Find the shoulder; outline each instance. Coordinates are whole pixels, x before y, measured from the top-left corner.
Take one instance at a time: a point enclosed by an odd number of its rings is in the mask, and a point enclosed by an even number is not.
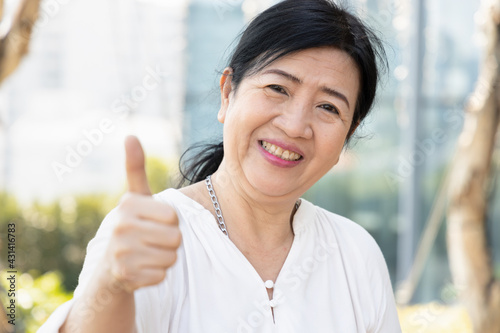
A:
[[[352,289],[353,294],[366,316],[368,331],[373,332],[401,332],[398,321],[390,278],[385,259],[381,250],[375,240],[362,226],[347,218],[328,211],[307,202],[315,216],[314,223],[310,224],[315,232],[315,238],[321,241],[335,242],[343,264],[344,271]]]
[[[386,262],[383,254],[374,238],[361,226],[355,222],[347,218],[331,212],[310,203],[315,216],[314,222],[310,226],[316,240],[324,244],[333,244],[338,251],[342,259],[347,275],[361,284],[366,284],[370,285],[372,290],[389,288],[391,284]]]
[[[308,205],[310,211],[315,215],[313,227],[317,229],[319,235],[323,235],[331,239],[334,237],[340,246],[347,250],[358,252],[364,257],[377,256],[383,256],[378,245],[370,233],[359,224],[343,216],[336,214],[302,199],[304,204]]]
[[[154,195],[155,199],[169,205],[174,208],[177,214],[180,228],[183,233],[184,241],[188,235],[193,234],[206,233],[210,234],[210,230],[214,227],[218,227],[216,223],[207,223],[213,221],[213,217],[209,210],[208,210],[198,202],[202,199],[195,196],[189,196],[177,189],[168,189]]]
[[[179,189],[170,188],[162,191],[153,195],[154,199],[155,199],[162,202],[171,203],[181,203],[183,198],[183,196]]]
[[[187,196],[178,189],[170,188],[158,193],[152,196],[157,200],[168,204],[175,208],[179,212],[187,213],[192,212],[199,212],[200,210],[204,210],[204,207],[194,199]]]

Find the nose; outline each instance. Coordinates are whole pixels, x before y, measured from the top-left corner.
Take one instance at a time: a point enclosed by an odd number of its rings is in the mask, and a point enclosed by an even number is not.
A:
[[[283,111],[278,116],[273,119],[273,125],[283,131],[288,137],[295,138],[303,138],[308,139],[312,138],[313,132],[311,125],[312,118],[310,110],[311,110],[309,103],[297,101],[283,106]]]

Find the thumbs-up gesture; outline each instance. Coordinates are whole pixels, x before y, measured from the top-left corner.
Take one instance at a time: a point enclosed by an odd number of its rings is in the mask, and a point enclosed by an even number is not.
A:
[[[182,240],[176,212],[171,206],[153,199],[149,187],[145,170],[144,153],[139,141],[136,137],[130,136],[125,140],[127,177],[129,190],[122,198],[117,208],[119,217],[119,221],[114,230],[104,259],[107,263],[112,276],[126,291],[131,292],[141,287],[158,284],[165,278],[166,270],[174,264],[177,257],[176,252]]]

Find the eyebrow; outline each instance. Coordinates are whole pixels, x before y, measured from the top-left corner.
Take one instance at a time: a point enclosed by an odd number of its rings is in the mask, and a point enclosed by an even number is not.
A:
[[[265,71],[264,70],[263,74],[276,74],[284,77],[291,81],[296,82],[294,83],[302,84],[303,82],[302,80],[291,74],[279,69],[269,69]],[[325,93],[329,95],[340,99],[343,101],[347,104],[348,108],[350,108],[350,105],[348,100],[346,96],[338,91],[334,89],[323,86],[319,89]]]

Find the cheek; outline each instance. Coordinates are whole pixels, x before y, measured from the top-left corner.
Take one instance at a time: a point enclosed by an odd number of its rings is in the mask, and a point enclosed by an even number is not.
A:
[[[272,119],[274,110],[276,112],[276,106],[272,103],[263,99],[258,96],[254,95],[247,98],[242,98],[228,110],[227,118],[228,124],[231,128],[235,129],[237,133],[242,134],[254,130]]]
[[[334,126],[322,131],[325,134],[317,137],[317,152],[320,153],[323,160],[331,161],[336,161],[340,155],[343,149],[347,133],[347,130],[346,130],[340,126]]]
[[[231,153],[232,156],[240,155],[242,152],[246,152],[252,138],[254,131],[262,125],[260,114],[260,109],[256,107],[256,105],[248,102],[247,105],[252,107],[243,107],[242,103],[239,103],[232,106],[228,111],[223,129],[224,140],[224,144]]]

